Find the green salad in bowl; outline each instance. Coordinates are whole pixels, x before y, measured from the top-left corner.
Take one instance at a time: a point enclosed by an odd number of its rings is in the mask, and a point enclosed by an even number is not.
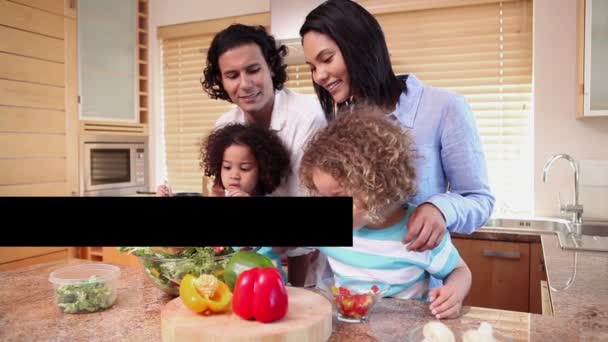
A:
[[[203,274],[211,274],[223,280],[224,269],[229,257],[239,249],[234,247],[121,247],[117,247],[119,252],[132,254],[138,256],[142,264],[147,275],[159,289],[172,296],[179,296],[179,288],[182,278],[187,274],[192,274],[197,277]]]

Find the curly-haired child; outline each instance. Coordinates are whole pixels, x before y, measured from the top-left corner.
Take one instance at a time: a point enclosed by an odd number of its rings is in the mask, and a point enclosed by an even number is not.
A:
[[[270,194],[286,180],[290,173],[290,154],[278,136],[270,130],[256,125],[249,125],[234,123],[217,128],[206,138],[201,147],[201,160],[200,164],[205,176],[214,177],[216,185],[225,191],[225,195],[234,197],[253,196],[264,196]]]
[[[310,192],[325,196],[353,196],[353,247],[322,247],[318,249],[327,256],[335,281],[340,282],[341,277],[355,277],[365,284],[370,277],[391,284],[385,296],[429,300],[431,313],[439,319],[458,317],[464,299],[471,286],[471,272],[451,242],[449,234],[445,234],[436,248],[422,252],[408,251],[402,241],[407,232],[406,223],[415,206],[405,203],[416,191],[415,153],[413,149],[413,141],[409,134],[372,107],[355,108],[353,113],[343,115],[315,134],[306,147],[299,171],[302,183]],[[430,275],[445,280],[444,286],[429,290]]]
[[[215,187],[225,191],[224,196],[233,197],[267,196],[284,183],[291,173],[289,152],[277,135],[269,129],[253,124],[230,123],[214,130],[204,141],[201,147],[201,167],[205,175],[215,179]],[[282,257],[292,258],[291,254],[281,249],[269,247],[261,247],[257,252],[270,258],[281,272],[286,281],[291,280],[294,285],[304,285],[297,280],[305,277],[306,269],[290,269],[288,276],[282,269]]]

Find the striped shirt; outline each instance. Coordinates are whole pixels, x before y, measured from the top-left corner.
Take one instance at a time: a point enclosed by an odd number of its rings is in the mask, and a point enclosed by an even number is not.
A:
[[[422,252],[408,251],[402,241],[407,231],[406,224],[415,206],[409,205],[405,216],[399,223],[383,229],[372,229],[365,227],[353,232],[353,247],[320,247],[321,252],[326,255],[337,281],[342,277],[352,277],[373,278],[390,284],[390,288],[384,296],[391,297],[420,299],[425,300],[429,289],[429,279],[431,275],[440,279],[447,277],[455,268],[460,258],[458,252],[452,243],[449,234],[444,234],[440,243],[436,248]]]

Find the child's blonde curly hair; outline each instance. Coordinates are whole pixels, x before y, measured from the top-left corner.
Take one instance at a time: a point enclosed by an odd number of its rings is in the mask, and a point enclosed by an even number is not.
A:
[[[416,191],[415,154],[413,148],[413,141],[409,134],[376,108],[368,105],[361,105],[341,115],[325,128],[317,132],[307,144],[302,158],[299,174],[304,187],[314,194],[318,192],[312,178],[313,169],[318,169],[331,175],[350,196],[357,195],[362,201],[369,214],[370,223],[377,223],[384,218],[381,215],[382,210],[392,206],[405,203]]]

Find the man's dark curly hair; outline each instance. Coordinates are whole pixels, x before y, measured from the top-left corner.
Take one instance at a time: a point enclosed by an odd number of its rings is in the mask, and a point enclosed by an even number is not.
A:
[[[221,173],[224,151],[230,146],[235,144],[249,147],[256,158],[259,172],[259,177],[255,195],[261,196],[272,193],[291,173],[289,152],[275,132],[257,125],[233,123],[214,130],[203,142],[201,148],[201,159],[200,166],[206,176],[214,176],[216,183],[225,188],[221,181]]]
[[[207,53],[206,67],[204,71],[203,89],[209,94],[212,99],[219,99],[231,101],[222,84],[221,71],[219,65],[219,59],[222,54],[231,49],[247,44],[253,43],[259,46],[272,74],[273,86],[275,90],[281,90],[287,79],[286,66],[283,59],[287,54],[287,48],[284,44],[277,47],[274,37],[268,34],[263,26],[251,26],[240,24],[233,24],[217,34],[213,39]]]

